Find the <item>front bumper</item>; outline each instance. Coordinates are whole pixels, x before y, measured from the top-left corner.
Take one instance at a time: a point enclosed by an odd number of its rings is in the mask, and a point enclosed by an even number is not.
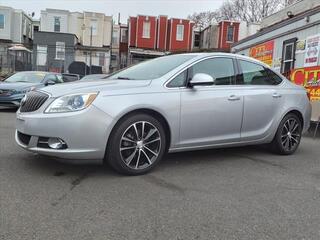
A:
[[[65,159],[82,160],[101,160],[104,158],[107,141],[111,128],[112,118],[101,110],[92,105],[90,107],[82,111],[69,113],[64,113],[44,114],[42,110],[35,113],[23,113],[17,112],[15,140],[19,146],[29,151],[41,154]],[[61,138],[69,146],[65,149],[53,149],[49,147],[43,147],[38,141],[44,138],[54,138]],[[19,138],[19,132],[30,137],[28,141]]]
[[[13,95],[5,97],[0,97],[0,106],[11,107],[19,107],[20,105],[21,99],[25,96],[23,95]]]

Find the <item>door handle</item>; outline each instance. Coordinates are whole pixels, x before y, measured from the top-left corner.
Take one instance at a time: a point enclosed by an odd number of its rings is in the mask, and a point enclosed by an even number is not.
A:
[[[282,95],[278,93],[273,93],[272,97],[275,98],[281,98]]]
[[[235,101],[240,100],[240,97],[235,95],[230,95],[228,99],[230,101]]]

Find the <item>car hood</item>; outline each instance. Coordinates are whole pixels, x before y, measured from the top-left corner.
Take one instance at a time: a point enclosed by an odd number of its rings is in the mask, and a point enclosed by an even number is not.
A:
[[[97,81],[93,81],[83,82],[79,81],[61,84],[46,87],[41,89],[43,91],[49,93],[52,97],[57,97],[68,94],[84,93],[91,92],[111,93],[116,91],[129,89],[140,88],[150,85],[151,80],[103,80],[103,81],[99,80]]]
[[[0,85],[0,89],[7,90],[7,89],[14,90],[12,89],[17,90],[21,90],[26,88],[35,87],[33,86],[37,86],[40,84],[32,83],[26,83],[22,82],[12,83],[1,82]]]

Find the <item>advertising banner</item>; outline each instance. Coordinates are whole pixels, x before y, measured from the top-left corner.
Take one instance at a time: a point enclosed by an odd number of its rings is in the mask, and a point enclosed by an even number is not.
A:
[[[250,48],[249,56],[261,61],[269,65],[270,66],[272,66],[273,58],[274,45],[274,41],[273,40]]]
[[[296,84],[300,85],[305,87],[310,94],[311,100],[312,101],[320,101],[320,66],[316,66],[314,67],[300,68],[292,70],[290,77],[290,80]]]
[[[316,35],[309,37],[306,39],[305,54],[304,63],[304,67],[308,67],[317,66],[318,64],[319,55],[320,49],[320,35]]]

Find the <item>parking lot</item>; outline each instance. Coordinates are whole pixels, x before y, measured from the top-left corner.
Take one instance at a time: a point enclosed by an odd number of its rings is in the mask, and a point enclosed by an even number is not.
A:
[[[305,137],[298,151],[292,156],[277,156],[260,147],[225,149],[169,154],[156,170],[147,175],[135,177],[126,177],[118,175],[110,169],[95,165],[74,165],[61,163],[49,158],[28,153],[17,147],[14,141],[15,111],[0,108],[0,239],[8,240],[33,239],[199,239],[320,239],[320,138]]]

